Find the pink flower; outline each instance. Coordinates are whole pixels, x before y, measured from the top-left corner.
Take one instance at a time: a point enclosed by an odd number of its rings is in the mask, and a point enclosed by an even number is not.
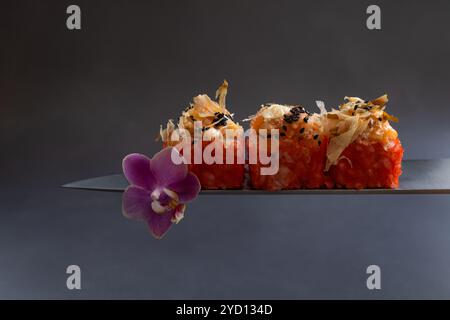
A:
[[[162,150],[156,154],[151,159],[141,154],[131,154],[126,156],[123,160],[123,172],[130,184],[125,191],[123,195],[123,214],[129,218],[145,221],[148,225],[153,236],[159,239],[163,237],[173,223],[178,223],[183,217],[186,206],[185,203],[195,199],[201,188],[198,178],[193,174],[189,172],[186,164],[175,164],[172,160],[172,152],[174,157],[181,157],[176,149],[170,147]]]

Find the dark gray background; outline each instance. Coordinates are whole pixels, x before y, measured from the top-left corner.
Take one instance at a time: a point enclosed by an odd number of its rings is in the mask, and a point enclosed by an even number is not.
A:
[[[160,147],[154,140],[160,124],[177,115],[194,95],[205,92],[212,95],[224,77],[230,81],[228,104],[239,120],[255,112],[261,102],[301,103],[313,109],[314,99],[323,99],[329,107],[338,104],[346,94],[372,98],[387,92],[390,96],[389,111],[400,118],[398,129],[408,158],[449,158],[450,42],[450,1],[166,1],[158,1],[76,1],[82,8],[82,31],[68,31],[65,26],[66,8],[72,1],[2,1],[0,11],[1,54],[0,97],[0,298],[450,298],[450,198],[439,196],[202,196],[188,207],[185,220],[171,230],[163,241],[153,240],[142,224],[122,218],[120,195],[59,189],[59,185],[72,180],[120,172],[121,157],[133,151],[152,155]],[[374,3],[382,7],[382,31],[368,31],[365,26],[367,5]],[[65,268],[72,263],[82,267],[82,291],[67,291]],[[372,263],[382,267],[382,291],[367,291],[365,268]]]

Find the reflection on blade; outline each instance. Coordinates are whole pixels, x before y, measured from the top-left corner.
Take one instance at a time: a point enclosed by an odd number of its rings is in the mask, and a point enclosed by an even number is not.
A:
[[[403,173],[400,179],[400,187],[397,189],[365,189],[361,190],[341,189],[314,189],[286,190],[270,192],[269,191],[245,189],[241,190],[202,190],[201,194],[232,194],[236,195],[253,194],[450,194],[450,159],[441,159],[439,160],[407,160],[403,161]],[[122,174],[112,175],[73,182],[63,185],[64,188],[105,191],[118,192],[123,192],[128,185],[128,182]]]
[[[123,192],[129,184],[128,182],[122,174],[116,174],[114,175],[104,176],[69,183],[62,186],[62,187],[67,188],[77,189],[92,190],[104,191],[119,192]]]

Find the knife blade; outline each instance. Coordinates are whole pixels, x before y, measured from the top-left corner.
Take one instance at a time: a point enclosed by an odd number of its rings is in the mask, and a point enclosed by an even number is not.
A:
[[[403,166],[403,173],[400,178],[400,187],[396,189],[363,189],[359,190],[347,189],[305,189],[291,190],[271,191],[248,189],[220,190],[202,190],[200,194],[235,194],[233,195],[242,194],[259,194],[263,195],[272,194],[373,194],[450,194],[450,159],[434,159],[432,160],[404,160],[402,164]],[[129,184],[123,174],[115,174],[104,176],[82,180],[64,184],[62,188],[100,191],[119,192],[123,192]]]

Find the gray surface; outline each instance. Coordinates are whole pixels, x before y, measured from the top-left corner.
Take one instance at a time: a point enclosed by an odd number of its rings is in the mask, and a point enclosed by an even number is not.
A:
[[[278,194],[322,194],[326,195],[335,194],[351,194],[355,195],[368,194],[450,194],[450,159],[439,159],[435,160],[405,160],[402,164],[402,174],[400,178],[400,184],[399,188],[393,189],[363,189],[359,190],[345,189],[307,189],[270,191],[248,189],[240,190],[202,190],[200,194],[209,195],[215,194],[224,195],[244,195],[257,194],[261,195]],[[65,188],[118,192],[123,192],[128,185],[128,183],[123,174],[117,174],[106,176],[87,179],[69,183],[62,186]]]
[[[400,118],[399,131],[407,159],[449,158],[450,40],[450,1],[376,1],[382,8],[382,31],[370,32],[365,27],[365,9],[372,1],[252,1],[173,1],[76,1],[82,8],[83,30],[71,33],[65,29],[65,9],[72,1],[0,1],[0,36],[2,40],[0,84],[0,298],[450,298],[450,199],[447,195],[275,196],[207,196],[189,205],[185,219],[161,241],[153,240],[142,224],[122,218],[120,194],[63,190],[60,186],[68,181],[120,172],[122,156],[136,151],[152,156],[161,146],[153,140],[162,122],[176,116],[193,95],[204,92],[213,93],[224,77],[231,83],[227,101],[239,120],[253,114],[261,102],[274,101],[312,106],[317,98],[331,106],[338,104],[346,94],[372,98],[386,92],[391,96],[388,111]],[[382,291],[374,292],[365,288],[365,268],[372,263],[382,267]],[[67,291],[65,268],[72,263],[82,267],[82,291]]]

